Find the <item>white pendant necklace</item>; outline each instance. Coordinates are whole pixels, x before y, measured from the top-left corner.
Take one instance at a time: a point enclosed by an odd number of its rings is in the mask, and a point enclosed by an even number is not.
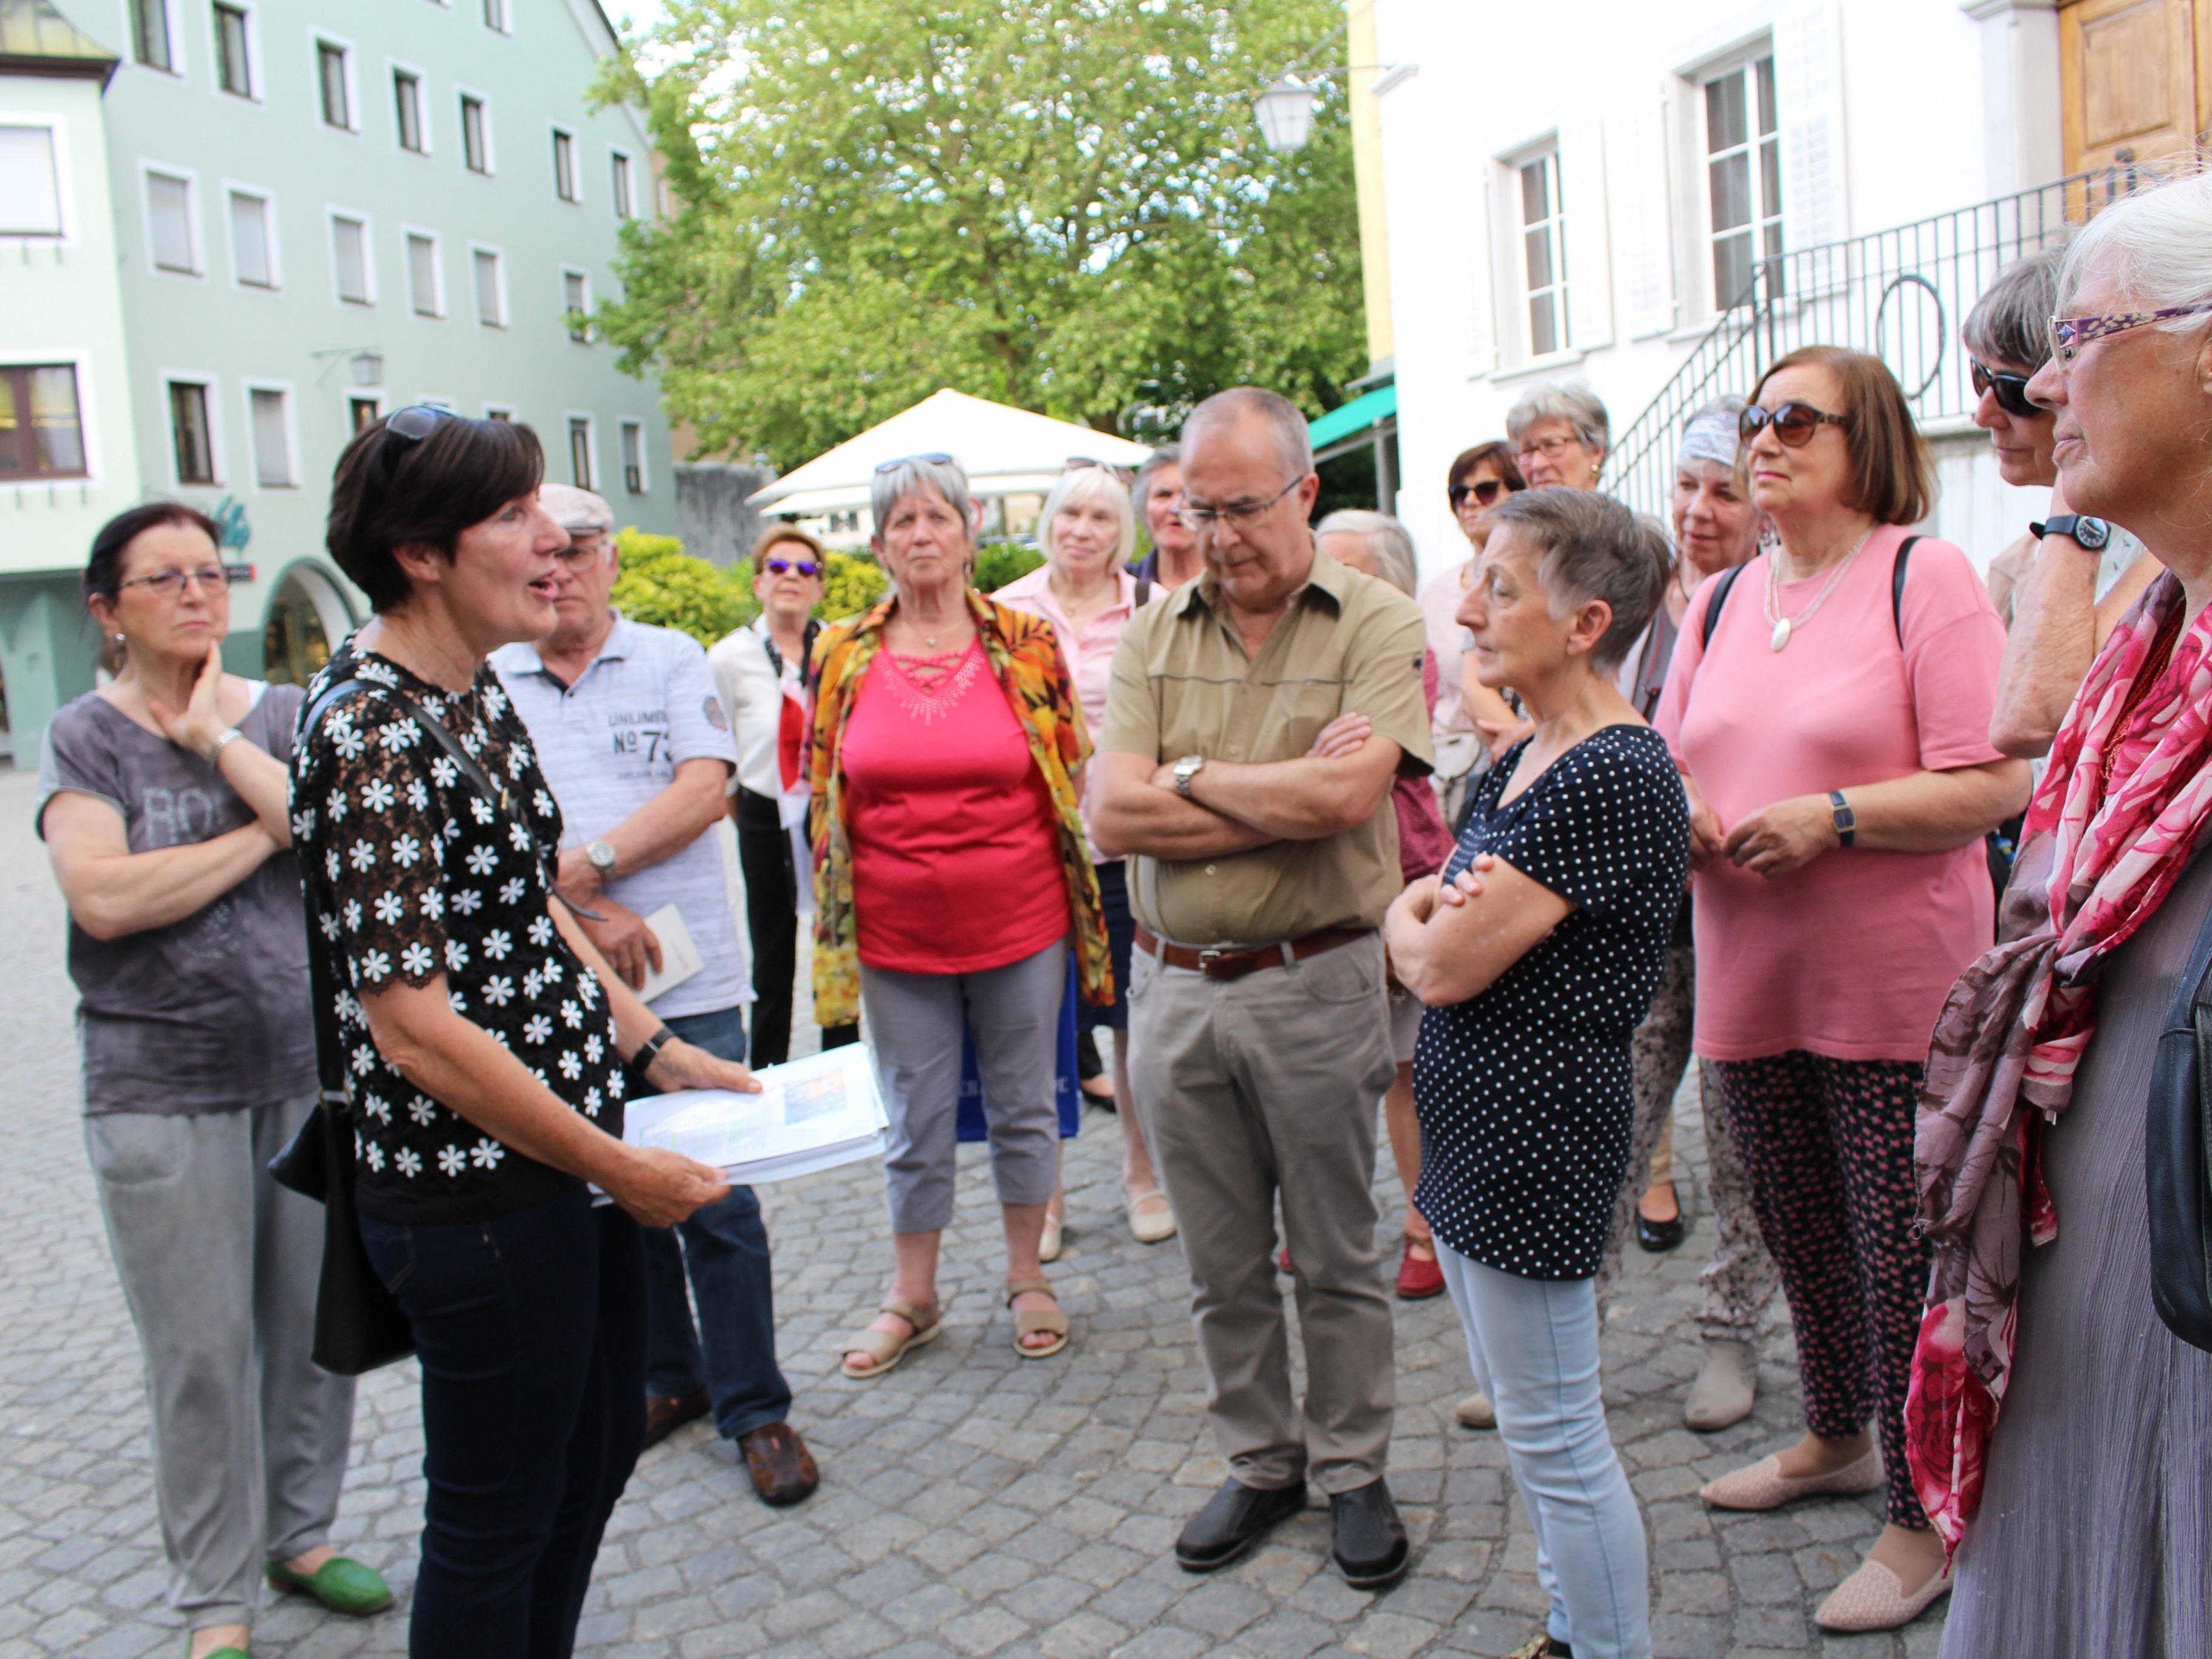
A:
[[[1830,577],[1803,611],[1794,618],[1784,616],[1779,610],[1778,548],[1769,551],[1764,599],[1765,615],[1771,628],[1770,648],[1778,654],[1786,647],[1797,628],[1806,625],[1835,589],[1870,538],[1875,526],[1870,526],[1851,550],[1838,562]]]

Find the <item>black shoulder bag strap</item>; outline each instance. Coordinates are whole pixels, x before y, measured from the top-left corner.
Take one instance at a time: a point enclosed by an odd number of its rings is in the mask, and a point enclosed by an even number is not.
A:
[[[1892,592],[1893,629],[1901,650],[1904,645],[1902,609],[1907,578],[1908,562],[1912,548],[1921,538],[1916,535],[1906,538],[1899,546],[1893,562]]]
[[[1722,610],[1735,582],[1745,567],[1741,564],[1733,566],[1712,579],[1714,590],[1701,619],[1700,637],[1700,650],[1709,647]]]
[[[2146,1190],[2153,1299],[2160,1317],[2178,1339],[2197,1348],[2212,1352],[2212,1100],[2206,1089],[2212,1078],[2212,916],[2208,918],[2175,989],[2160,1036],[2152,1074],[2145,1137]]]

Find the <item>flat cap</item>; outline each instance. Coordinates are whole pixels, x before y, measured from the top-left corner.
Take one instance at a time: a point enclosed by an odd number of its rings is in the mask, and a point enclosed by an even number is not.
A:
[[[611,505],[599,495],[569,485],[548,482],[540,487],[539,502],[556,522],[573,535],[581,533],[611,534],[616,526]]]

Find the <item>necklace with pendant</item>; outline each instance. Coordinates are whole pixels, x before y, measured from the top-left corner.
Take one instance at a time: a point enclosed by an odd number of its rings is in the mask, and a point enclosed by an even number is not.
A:
[[[1779,606],[1778,585],[1778,562],[1770,550],[1764,592],[1764,613],[1771,626],[1770,648],[1778,654],[1787,647],[1796,629],[1808,623],[1837,587],[1873,534],[1875,526],[1871,526],[1837,565],[1831,575],[1807,607],[1794,618],[1782,615]]]

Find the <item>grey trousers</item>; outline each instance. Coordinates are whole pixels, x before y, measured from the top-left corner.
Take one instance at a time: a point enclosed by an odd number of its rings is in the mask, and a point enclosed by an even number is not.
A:
[[[355,1383],[322,1370],[310,1358],[325,1216],[320,1206],[277,1187],[266,1170],[315,1105],[313,1095],[257,1107],[198,1115],[118,1114],[88,1116],[85,1134],[113,1256],[142,1345],[155,1455],[157,1504],[172,1576],[169,1600],[193,1627],[251,1624],[264,1562],[289,1559],[325,1542],[337,1509],[349,1444]]]
[[[1381,940],[1373,935],[1294,963],[1218,982],[1135,952],[1129,994],[1132,1091],[1176,1213],[1193,1284],[1194,1326],[1209,1380],[1209,1419],[1234,1479],[1252,1488],[1280,1489],[1310,1480],[1332,1495],[1364,1486],[1383,1475],[1395,1408],[1393,1320],[1376,1240],[1375,1103],[1395,1079]],[[1278,1199],[1291,1255],[1308,1380],[1303,1419],[1293,1405],[1286,1314],[1272,1258]]]
[[[1618,1277],[1639,1199],[1650,1183],[1654,1156],[1690,1060],[1694,1015],[1694,951],[1688,945],[1669,947],[1662,981],[1650,1012],[1635,1033],[1632,1048],[1634,1107],[1628,1169],[1605,1238],[1595,1287],[1601,1318]],[[1701,1275],[1703,1296],[1698,1322],[1702,1339],[1756,1342],[1778,1285],[1778,1271],[1760,1238],[1742,1166],[1700,1062],[1700,1094],[1707,1157],[1706,1186],[1717,1221],[1712,1259]]]
[[[1060,1180],[1060,1137],[1056,1090],[1057,1036],[1066,976],[1067,945],[1059,940],[1042,951],[1002,968],[969,974],[921,975],[860,967],[860,994],[889,1127],[885,1172],[891,1228],[896,1234],[942,1231],[953,1218],[957,1155],[956,1121],[961,1083],[963,1023],[975,1039],[998,1197],[1004,1205],[1043,1205]]]

